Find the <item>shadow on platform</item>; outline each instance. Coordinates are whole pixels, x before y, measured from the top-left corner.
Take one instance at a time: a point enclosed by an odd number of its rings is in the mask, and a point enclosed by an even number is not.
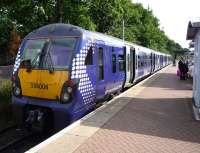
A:
[[[160,83],[151,83],[150,85],[145,83],[144,84],[143,86],[147,87],[151,87],[164,88],[171,90],[192,90],[192,81],[193,83],[192,79],[180,80],[178,76],[174,73],[160,73],[160,76],[156,78],[153,82],[158,81],[160,81],[160,79],[165,80],[167,81],[163,81]]]
[[[139,134],[167,138],[184,141],[200,143],[200,123],[194,120],[192,116],[192,110],[191,105],[193,100],[189,98],[187,99],[179,98],[175,99],[171,98],[161,99],[147,99],[120,97],[122,98],[116,99],[116,103],[118,101],[124,102],[122,101],[131,101],[102,127],[102,129],[107,130],[112,130],[130,133],[131,136],[132,133]],[[87,121],[87,126],[94,126],[93,124],[91,125]],[[81,124],[86,125],[86,122]]]

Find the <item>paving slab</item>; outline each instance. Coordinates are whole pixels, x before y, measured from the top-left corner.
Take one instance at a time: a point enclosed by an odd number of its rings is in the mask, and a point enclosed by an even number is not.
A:
[[[49,152],[78,153],[96,153],[94,152],[103,153],[181,153],[200,153],[200,123],[194,120],[192,109],[192,84],[191,80],[179,80],[176,75],[176,67],[168,66],[168,67],[154,75],[149,79],[135,86],[103,106],[67,128],[45,142],[28,151],[30,153],[36,152],[45,153]]]
[[[127,105],[99,130],[91,137],[79,147],[76,149],[75,153],[86,152],[119,152],[142,153],[179,153],[200,153],[200,124],[193,119],[191,106],[192,100],[192,87],[191,80],[184,81],[180,81],[175,74],[177,68],[170,67],[165,71],[159,74],[161,75],[150,83],[143,86],[146,86],[143,91],[133,97],[120,97],[121,101],[127,100],[130,101]]]
[[[44,153],[42,152],[53,153],[62,153],[67,151],[68,152],[73,152],[76,148],[78,146],[82,143],[87,139],[87,137],[75,135],[66,134],[64,135],[63,135],[58,139],[55,141],[54,141],[49,144],[52,147],[45,147],[39,150],[38,153]],[[77,143],[74,143],[75,142]]]

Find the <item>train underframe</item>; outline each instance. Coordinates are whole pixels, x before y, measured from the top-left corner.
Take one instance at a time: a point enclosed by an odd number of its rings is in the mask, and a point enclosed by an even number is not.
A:
[[[37,101],[25,102],[22,103],[23,100],[18,98],[13,98],[13,115],[15,120],[20,127],[24,127],[31,131],[44,132],[48,132],[61,130],[62,128],[67,126],[71,122],[70,115],[67,110],[68,110],[65,106],[64,108],[60,106],[58,105],[60,104],[53,104],[52,106],[46,105],[50,103],[49,102],[43,101],[42,105],[34,104],[38,102]]]

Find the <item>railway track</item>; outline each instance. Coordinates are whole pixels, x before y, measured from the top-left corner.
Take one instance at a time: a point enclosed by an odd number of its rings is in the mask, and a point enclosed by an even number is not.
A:
[[[1,131],[0,132],[0,152],[2,152],[11,147],[12,146],[13,146],[21,141],[22,141],[27,138],[31,136],[30,135],[33,133],[29,133],[27,130],[21,129],[17,129],[16,126],[11,126],[13,127],[9,127]]]
[[[0,131],[0,135],[11,129],[16,128],[16,126],[14,125],[12,126],[10,126],[1,130]]]
[[[44,134],[32,132],[29,132],[25,129],[19,129],[15,126],[12,126],[0,131],[0,153],[20,153],[24,152],[34,146],[43,141],[53,134],[54,133],[48,133]]]

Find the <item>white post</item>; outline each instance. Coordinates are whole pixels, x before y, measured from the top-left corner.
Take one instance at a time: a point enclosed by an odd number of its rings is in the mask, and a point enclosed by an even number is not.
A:
[[[124,22],[124,18],[122,22],[123,26],[123,42],[124,40],[124,29],[125,31]]]

